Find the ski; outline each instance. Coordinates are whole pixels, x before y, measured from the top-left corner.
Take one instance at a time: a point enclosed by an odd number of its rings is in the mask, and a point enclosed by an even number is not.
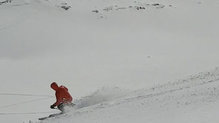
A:
[[[54,117],[58,116],[64,113],[61,113],[63,112],[60,113],[52,114],[48,116],[44,117],[38,118],[38,120],[43,120]]]

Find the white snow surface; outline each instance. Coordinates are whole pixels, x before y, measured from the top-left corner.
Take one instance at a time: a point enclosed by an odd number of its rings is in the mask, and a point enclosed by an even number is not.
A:
[[[154,123],[175,123],[173,122],[182,123],[199,123],[201,122],[206,123],[210,122],[213,123],[217,123],[219,119],[217,115],[219,108],[219,68],[217,68],[210,72],[201,73],[194,75],[190,76],[186,79],[180,80],[163,85],[157,86],[153,88],[149,89],[145,89],[132,92],[126,92],[126,94],[122,96],[118,96],[123,93],[120,89],[116,88],[112,89],[102,89],[89,96],[84,99],[80,100],[76,102],[76,106],[69,112],[65,114],[46,120],[40,123],[86,123],[90,122],[95,123],[112,123],[110,122],[119,123],[134,123],[132,122],[143,123],[147,122]],[[95,103],[92,101],[96,101]]]
[[[1,104],[0,107],[0,122],[9,123],[19,123],[40,122],[37,119],[60,111],[49,109],[49,106],[55,102],[54,92],[50,87],[51,82],[56,81],[59,85],[63,85],[67,86],[74,99],[75,107],[68,113],[42,122],[48,123],[105,123],[109,122],[122,123],[144,122],[157,123],[218,123],[219,120],[217,116],[219,107],[218,105],[219,59],[219,44],[218,40],[219,24],[219,0],[213,0],[94,0],[12,0],[10,3],[5,0],[0,0],[0,93]],[[62,9],[66,7],[70,7],[68,10]]]

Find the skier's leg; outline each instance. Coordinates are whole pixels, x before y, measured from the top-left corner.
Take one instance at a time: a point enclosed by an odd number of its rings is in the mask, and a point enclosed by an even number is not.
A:
[[[64,112],[64,108],[65,104],[63,103],[61,103],[61,104],[57,106],[60,111],[63,112]]]

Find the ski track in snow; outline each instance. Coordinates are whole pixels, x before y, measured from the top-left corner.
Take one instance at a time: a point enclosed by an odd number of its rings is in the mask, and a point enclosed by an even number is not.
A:
[[[62,120],[70,122],[75,122],[78,117],[82,117],[98,113],[98,112],[116,112],[122,110],[126,110],[131,112],[125,112],[128,114],[132,114],[131,110],[132,111],[137,111],[145,113],[152,113],[157,110],[161,110],[182,109],[192,106],[198,105],[198,106],[207,104],[217,102],[219,98],[219,68],[214,68],[216,69],[210,72],[204,72],[194,75],[190,76],[186,79],[184,79],[173,82],[167,83],[169,84],[162,85],[149,89],[138,90],[133,92],[122,91],[122,90],[118,88],[108,89],[104,88],[85,98],[77,101],[77,105],[80,107],[75,107],[72,111],[64,115],[53,118],[47,121],[42,121],[43,123],[62,122]],[[100,122],[97,117],[93,122]],[[110,116],[111,113],[109,113],[109,118]]]

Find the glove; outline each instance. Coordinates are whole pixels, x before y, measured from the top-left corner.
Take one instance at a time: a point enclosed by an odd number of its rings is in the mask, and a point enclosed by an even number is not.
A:
[[[51,105],[50,108],[53,109],[55,108],[55,105]]]

